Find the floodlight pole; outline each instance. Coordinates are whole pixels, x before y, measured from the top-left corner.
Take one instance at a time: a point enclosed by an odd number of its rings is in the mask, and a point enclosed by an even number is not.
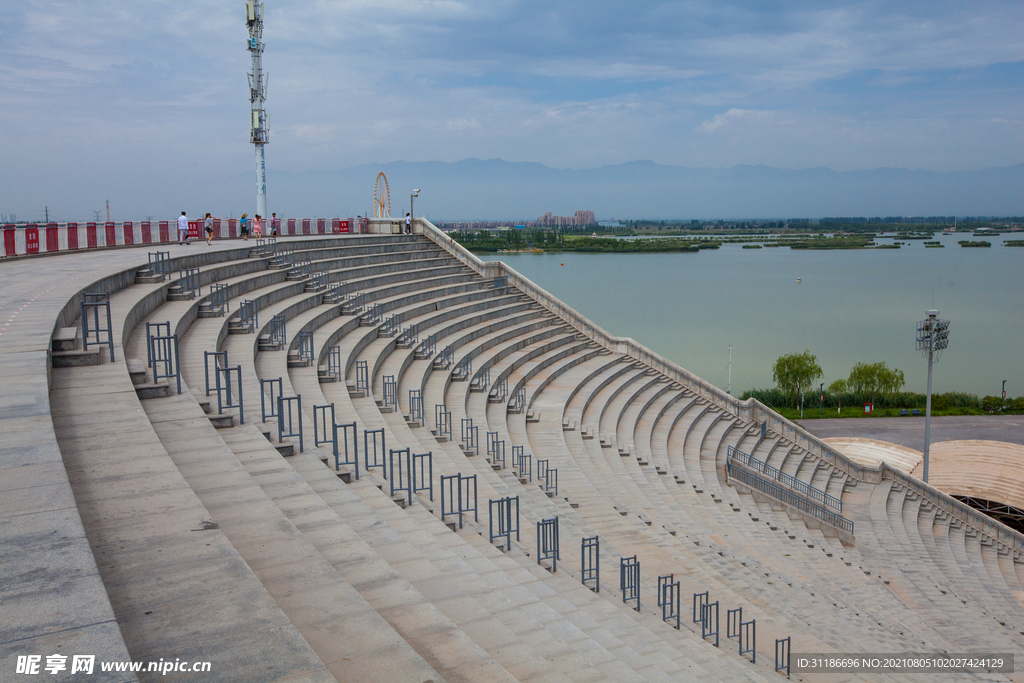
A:
[[[932,397],[932,375],[934,352],[944,350],[948,344],[948,333],[949,321],[938,319],[939,310],[930,309],[925,312],[928,317],[918,323],[917,349],[927,354],[928,363],[924,443],[922,481],[928,483],[929,467],[930,425]]]
[[[262,33],[264,13],[264,4],[258,0],[246,0],[245,6],[247,27],[249,31],[249,38],[247,48],[251,53],[252,65],[248,77],[251,106],[250,129],[250,140],[255,146],[256,174],[256,213],[265,221],[267,217],[266,184],[266,173],[264,147],[269,141],[267,118],[263,105],[266,94],[266,82],[262,69],[262,55],[264,48]]]

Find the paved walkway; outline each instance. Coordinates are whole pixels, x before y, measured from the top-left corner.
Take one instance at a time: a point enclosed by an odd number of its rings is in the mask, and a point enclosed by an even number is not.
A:
[[[924,449],[924,417],[898,417],[890,418],[806,419],[799,424],[819,438],[848,437],[870,438],[902,445],[920,451]],[[1002,441],[1015,444],[1024,444],[1024,416],[1020,415],[988,416],[949,416],[933,417],[931,423],[931,443],[956,440],[979,440]]]

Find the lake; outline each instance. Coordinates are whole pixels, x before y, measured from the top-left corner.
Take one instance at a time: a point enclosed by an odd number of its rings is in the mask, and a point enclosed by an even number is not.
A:
[[[946,248],[925,248],[921,240],[908,241],[901,249],[812,251],[781,248],[743,249],[741,244],[723,244],[719,250],[670,254],[478,254],[484,261],[500,259],[614,335],[633,338],[723,389],[727,387],[728,345],[733,345],[732,394],[739,396],[745,389],[773,387],[772,366],[779,355],[808,349],[818,357],[826,384],[848,375],[853,363],[882,361],[906,373],[906,390],[925,392],[927,364],[915,347],[916,324],[932,306],[940,310],[940,318],[951,320],[949,344],[934,369],[933,390],[997,395],[1006,379],[1008,396],[1024,395],[1024,248],[1003,247],[1003,240],[1024,238],[1022,232],[977,238],[961,233],[935,236]],[[957,240],[990,240],[992,248],[961,248]],[[890,244],[893,240],[878,238],[877,243]]]

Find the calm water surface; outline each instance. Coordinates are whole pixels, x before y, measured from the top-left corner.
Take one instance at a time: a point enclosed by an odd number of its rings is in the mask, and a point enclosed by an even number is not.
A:
[[[1005,378],[1008,396],[1024,395],[1024,248],[1002,247],[1003,240],[1024,238],[1021,233],[974,239],[962,234],[934,237],[947,247],[927,250],[919,240],[896,250],[795,251],[788,248],[743,249],[739,244],[724,244],[720,249],[678,254],[479,254],[485,260],[502,260],[614,335],[633,338],[723,389],[727,386],[728,345],[733,344],[732,391],[736,395],[749,388],[773,386],[771,367],[778,356],[807,349],[817,355],[827,383],[848,375],[853,363],[882,361],[905,372],[908,391],[925,391],[926,363],[915,349],[916,323],[933,304],[951,324],[950,345],[934,368],[934,391],[965,391],[982,395],[997,395]],[[957,240],[987,239],[992,248],[961,248]]]

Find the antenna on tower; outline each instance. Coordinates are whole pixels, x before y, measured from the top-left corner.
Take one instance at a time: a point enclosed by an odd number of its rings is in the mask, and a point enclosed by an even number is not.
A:
[[[252,64],[248,77],[251,106],[250,128],[251,132],[250,141],[255,144],[256,167],[256,213],[265,219],[267,215],[266,196],[266,177],[264,147],[269,140],[266,111],[262,108],[266,93],[266,83],[262,70],[262,55],[264,48],[262,37],[264,10],[264,4],[255,0],[246,0],[245,6],[247,27],[249,31],[249,39],[247,47],[251,54]]]

